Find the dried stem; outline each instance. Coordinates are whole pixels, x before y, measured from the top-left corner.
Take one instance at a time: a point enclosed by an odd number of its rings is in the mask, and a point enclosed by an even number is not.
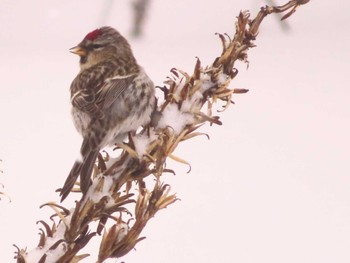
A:
[[[0,185],[0,190],[1,188],[0,194],[0,201],[3,199],[1,199],[4,195],[5,196],[10,200],[8,201],[11,201],[10,197],[4,192],[3,191],[2,189],[6,188],[5,187],[1,182]],[[3,172],[0,168],[0,174],[3,174]],[[0,164],[2,162],[1,158],[0,160]]]
[[[197,131],[204,123],[221,125],[220,117],[212,115],[212,106],[216,103],[223,102],[223,109],[227,109],[231,103],[233,95],[248,92],[242,89],[229,89],[229,84],[236,76],[238,72],[234,65],[237,60],[247,62],[249,48],[254,47],[254,41],[258,34],[259,27],[264,18],[271,13],[283,13],[282,19],[286,19],[295,12],[297,7],[308,2],[307,0],[293,0],[284,5],[275,7],[264,6],[254,19],[250,19],[250,14],[246,11],[240,13],[237,18],[235,34],[232,39],[225,35],[218,34],[222,44],[222,54],[210,65],[203,68],[198,58],[193,73],[189,74],[178,69],[171,69],[171,76],[166,79],[164,87],[158,87],[164,92],[164,101],[158,106],[153,119],[152,125],[145,127],[138,134],[130,135],[128,143],[118,145],[122,152],[118,159],[113,159],[107,154],[99,158],[94,177],[93,183],[85,197],[78,201],[73,209],[69,210],[60,205],[49,203],[44,205],[52,208],[55,213],[52,219],[53,223],[51,227],[43,221],[38,222],[44,227],[40,229],[40,240],[37,248],[29,252],[17,248],[17,262],[78,262],[89,255],[77,255],[82,248],[93,238],[102,235],[97,262],[102,262],[109,258],[120,258],[134,248],[137,243],[144,238],[139,236],[149,220],[160,210],[177,201],[177,197],[170,193],[170,186],[161,182],[163,173],[174,172],[166,168],[167,157],[188,165],[188,162],[173,154],[179,143],[204,134]],[[98,222],[96,229],[92,229],[91,222]],[[151,181],[152,187],[145,185]],[[206,112],[201,111],[206,106]],[[151,177],[155,180],[145,180]]]

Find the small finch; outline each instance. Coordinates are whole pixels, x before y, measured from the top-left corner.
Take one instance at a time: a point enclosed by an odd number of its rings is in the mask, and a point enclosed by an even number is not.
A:
[[[140,126],[149,123],[155,102],[154,91],[154,84],[141,67],[137,64],[129,44],[121,34],[111,27],[102,27],[87,34],[83,40],[77,46],[70,49],[71,52],[80,56],[80,72],[73,81],[70,88],[71,94],[72,114],[75,127],[82,136],[83,140],[80,151],[82,158],[75,162],[60,193],[62,202],[71,191],[79,175],[81,192],[85,195],[91,183],[91,176],[94,164],[100,150],[107,145],[122,141],[128,132],[137,130]]]

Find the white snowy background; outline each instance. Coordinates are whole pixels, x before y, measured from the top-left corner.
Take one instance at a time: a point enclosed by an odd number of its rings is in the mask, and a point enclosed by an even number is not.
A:
[[[350,262],[350,128],[349,53],[350,37],[348,22],[350,3],[346,1],[312,1],[300,9],[289,19],[290,31],[284,32],[276,17],[270,16],[264,23],[254,49],[250,53],[250,68],[239,65],[240,73],[230,86],[250,89],[249,93],[235,97],[236,104],[221,115],[224,126],[204,128],[211,138],[199,137],[180,146],[175,153],[192,164],[192,173],[186,174],[188,167],[174,163],[169,163],[178,175],[165,177],[181,200],[158,214],[150,221],[143,234],[148,237],[123,259],[127,263],[143,262],[166,263],[191,262],[224,262],[309,263]],[[37,220],[47,220],[53,212],[48,208],[38,209],[42,203],[60,200],[54,190],[61,187],[77,155],[81,140],[74,128],[70,117],[69,86],[78,71],[78,57],[67,51],[76,44],[90,31],[101,25],[113,26],[130,39],[136,57],[157,85],[161,85],[173,66],[192,73],[196,55],[207,65],[221,52],[221,44],[215,32],[233,34],[236,14],[242,9],[251,9],[254,14],[265,1],[227,0],[206,1],[192,0],[152,0],[142,39],[130,38],[132,15],[129,1],[115,1],[107,17],[101,16],[108,1],[79,0],[74,1],[20,0],[1,0],[0,5],[0,90],[0,153],[2,174],[0,180],[5,186],[4,190],[11,198],[11,204],[4,197],[0,202],[0,262],[13,262],[14,244],[31,249],[35,247],[39,239]],[[95,262],[96,254],[92,254],[85,262]],[[69,207],[74,196],[63,204]]]

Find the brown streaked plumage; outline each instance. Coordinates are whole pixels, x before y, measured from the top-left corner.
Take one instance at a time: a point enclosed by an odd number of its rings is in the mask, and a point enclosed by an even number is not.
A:
[[[82,159],[75,162],[60,193],[62,201],[67,197],[74,185],[79,175],[81,192],[85,195],[91,183],[91,175],[95,161],[100,150],[105,146],[122,140],[128,133],[149,122],[155,100],[154,95],[154,84],[138,64],[126,39],[111,27],[102,27],[91,32],[75,47],[70,51],[80,56],[80,72],[73,81],[70,88],[73,120],[76,128],[84,139],[80,150]]]

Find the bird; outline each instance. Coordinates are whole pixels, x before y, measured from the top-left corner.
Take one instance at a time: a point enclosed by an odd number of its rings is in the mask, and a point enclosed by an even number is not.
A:
[[[155,103],[155,89],[154,84],[145,71],[136,61],[129,43],[115,28],[105,26],[89,32],[78,45],[69,50],[80,57],[80,71],[71,84],[70,88],[71,102],[72,106],[71,111],[75,128],[83,138],[79,157],[75,162],[60,192],[61,202],[68,196],[80,174],[80,189],[84,196],[91,185],[91,176],[95,161],[101,149],[108,145],[123,141],[129,132],[136,131],[140,126],[149,124]]]

